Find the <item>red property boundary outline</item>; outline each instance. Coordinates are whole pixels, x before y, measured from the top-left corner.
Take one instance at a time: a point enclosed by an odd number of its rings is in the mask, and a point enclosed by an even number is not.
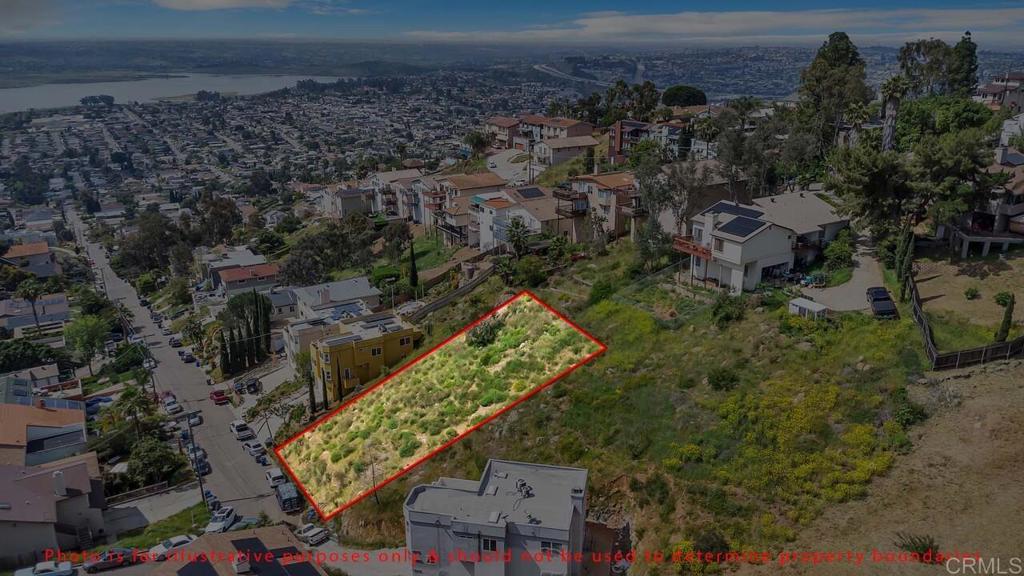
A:
[[[274,453],[286,472],[321,519],[327,521],[347,510],[399,478],[407,474],[421,464],[462,440],[475,431],[578,369],[606,351],[607,346],[584,329],[528,290],[524,290],[489,311],[430,349],[403,365],[392,374],[342,404],[337,408],[314,421],[301,431],[273,449]],[[340,412],[391,380],[434,352],[524,296],[528,296],[597,345],[599,349],[589,354],[540,385],[528,391],[522,396],[480,422],[472,426],[464,432],[411,463],[404,466],[396,473],[352,499],[337,509],[325,514],[281,454],[282,450],[291,443],[335,416]]]

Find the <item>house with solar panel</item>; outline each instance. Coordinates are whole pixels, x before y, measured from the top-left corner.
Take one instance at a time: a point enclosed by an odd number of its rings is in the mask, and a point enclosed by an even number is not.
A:
[[[583,469],[491,459],[487,464],[479,480],[440,478],[430,484],[417,486],[410,491],[403,506],[406,531],[406,547],[419,558],[412,568],[412,574],[427,576],[577,576],[583,573],[581,563],[563,560],[561,555],[571,558],[583,553],[586,524],[586,495],[587,471]]]
[[[508,249],[508,229],[513,220],[519,219],[532,234],[560,235],[570,239],[575,238],[574,230],[582,225],[583,215],[566,215],[558,211],[559,202],[554,189],[533,185],[516,188],[508,188],[495,192],[477,194],[470,198],[469,205],[468,245],[484,252],[496,249]]]
[[[849,225],[848,219],[838,215],[834,207],[817,194],[806,191],[754,199],[751,205],[722,200],[715,203],[690,220],[690,234],[675,236],[672,248],[692,257],[691,273],[694,279],[714,283],[735,293],[756,288],[758,284],[768,279],[786,274],[799,262],[809,263],[814,261],[841,230]]]

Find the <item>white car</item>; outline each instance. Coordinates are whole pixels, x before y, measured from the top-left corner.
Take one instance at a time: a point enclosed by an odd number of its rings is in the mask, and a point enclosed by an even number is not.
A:
[[[185,409],[173,398],[169,398],[164,401],[164,409],[167,414],[171,415],[179,413]]]
[[[143,363],[143,367],[148,370],[152,370],[156,368],[156,361],[151,358],[147,358]]]
[[[266,454],[266,448],[262,444],[257,441],[253,441],[249,442],[243,442],[243,448],[250,456],[257,457],[261,455]]]
[[[329,539],[330,535],[325,529],[314,524],[305,524],[296,531],[296,537],[301,541],[309,545],[315,546],[325,542]]]
[[[273,488],[277,486],[288,482],[288,480],[280,468],[274,467],[266,472],[265,476],[270,488]]]
[[[35,566],[21,569],[14,572],[14,576],[72,576],[77,574],[77,569],[73,568],[71,563],[66,561],[58,563],[53,561],[39,562]]]
[[[202,447],[195,444],[189,444],[186,448],[186,454],[190,462],[193,462],[198,459],[205,459],[207,456],[207,452]]]
[[[149,557],[157,561],[165,561],[170,553],[175,550],[188,545],[195,540],[195,536],[189,535],[178,535],[167,539],[149,550]]]
[[[209,523],[203,533],[219,533],[227,531],[234,522],[239,519],[233,507],[229,506],[224,506],[219,509],[212,515]]]
[[[230,423],[229,427],[231,432],[233,433],[236,439],[241,441],[251,439],[255,437],[255,434],[251,428],[242,420],[237,420]]]
[[[202,415],[198,412],[194,412],[188,416],[188,426],[198,426],[202,424],[203,420]]]

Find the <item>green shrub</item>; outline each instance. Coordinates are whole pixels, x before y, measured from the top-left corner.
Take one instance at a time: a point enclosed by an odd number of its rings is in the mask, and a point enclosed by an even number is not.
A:
[[[849,229],[843,229],[835,238],[824,250],[825,262],[825,267],[827,271],[832,272],[845,268],[851,267],[853,263],[854,248]]]
[[[494,317],[483,321],[473,328],[467,333],[467,342],[470,346],[481,348],[493,343],[504,326],[504,320],[498,317]]]
[[[964,291],[964,295],[967,300],[974,300],[979,298],[980,294],[977,288],[972,286],[968,288]]]
[[[745,301],[742,295],[733,296],[724,290],[717,296],[712,309],[712,314],[716,326],[720,328],[724,328],[732,322],[740,320],[745,316]]]
[[[906,388],[900,387],[893,392],[893,396],[894,412],[893,417],[904,429],[925,420],[928,416],[924,408],[910,400]]]
[[[901,533],[896,534],[895,546],[901,550],[916,555],[918,561],[927,563],[941,561],[935,556],[939,547],[934,537],[930,535],[916,535]]]
[[[522,258],[515,264],[515,273],[517,282],[522,285],[530,287],[535,287],[544,282],[547,277],[543,260],[539,256],[530,255]]]
[[[613,282],[605,278],[601,278],[594,282],[591,288],[588,300],[588,305],[593,305],[611,296],[615,292]]]
[[[739,382],[739,378],[736,372],[732,369],[728,367],[714,367],[707,373],[708,383],[713,390],[728,390],[734,387]]]

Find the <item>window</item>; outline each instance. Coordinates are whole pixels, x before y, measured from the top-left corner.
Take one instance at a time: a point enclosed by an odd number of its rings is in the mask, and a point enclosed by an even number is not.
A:
[[[714,241],[714,250],[717,251],[723,251],[724,247],[724,242],[723,240],[719,238],[715,238]]]
[[[322,362],[325,363],[329,363],[330,359],[329,354],[325,352],[323,353],[322,354]]]
[[[399,342],[400,346],[404,346],[409,345],[411,341],[411,337],[402,337]]]
[[[698,243],[702,241],[702,237],[703,229],[701,228],[694,228],[693,231],[694,240]]]
[[[382,348],[380,347],[373,347],[375,348],[371,348],[371,356],[375,357],[378,356],[382,355]]]
[[[488,538],[482,538],[482,551],[497,552],[497,540]]]
[[[330,371],[325,369],[323,372],[324,378],[325,381],[330,382],[331,380],[331,373]]]
[[[345,367],[344,372],[344,379],[348,379],[352,378],[352,374],[351,369]]]
[[[556,542],[542,541],[541,544],[541,549],[542,553],[547,553],[556,554],[560,553],[562,547],[561,543]]]

